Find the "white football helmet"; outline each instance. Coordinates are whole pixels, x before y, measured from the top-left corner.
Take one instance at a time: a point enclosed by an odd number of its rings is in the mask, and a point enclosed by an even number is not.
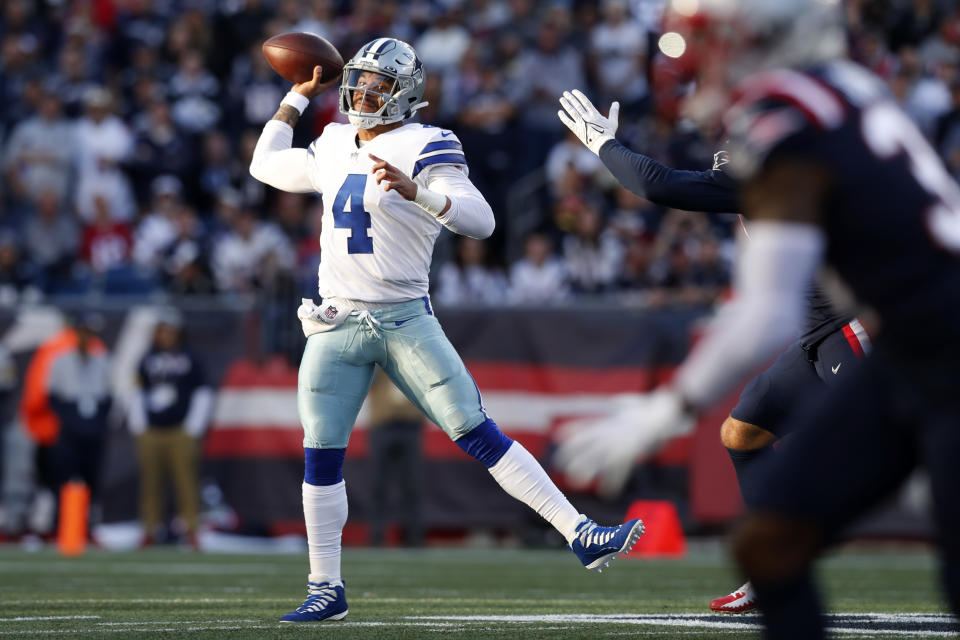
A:
[[[368,129],[377,125],[393,123],[411,117],[415,111],[427,105],[422,99],[425,88],[425,76],[422,63],[411,45],[393,38],[379,38],[364,45],[344,66],[340,90],[340,111],[348,116],[349,122],[359,129]]]

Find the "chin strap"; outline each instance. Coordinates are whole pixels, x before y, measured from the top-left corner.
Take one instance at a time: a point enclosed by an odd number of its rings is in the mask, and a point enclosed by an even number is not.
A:
[[[429,105],[429,102],[423,101],[411,107],[408,112],[408,117],[412,116],[415,112]]]

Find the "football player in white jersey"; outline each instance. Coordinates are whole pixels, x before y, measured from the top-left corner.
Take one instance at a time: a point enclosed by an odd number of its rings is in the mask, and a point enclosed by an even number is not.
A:
[[[503,434],[485,413],[477,386],[433,315],[428,296],[428,275],[433,245],[442,226],[460,234],[482,239],[493,233],[494,217],[488,203],[470,181],[463,149],[452,131],[406,121],[423,105],[424,69],[412,46],[392,38],[379,38],[365,45],[344,67],[340,88],[340,108],[351,124],[330,123],[308,148],[291,148],[293,127],[311,99],[334,83],[321,84],[319,66],[311,81],[294,86],[260,136],[249,170],[254,177],[283,191],[324,193],[319,276],[320,307],[305,299],[298,312],[308,338],[299,372],[298,409],[304,430],[305,474],[302,490],[310,564],[306,602],[281,620],[299,622],[342,619],[348,613],[340,569],[341,533],[348,513],[342,467],[349,436],[377,364],[423,413],[444,430],[459,447],[483,463],[506,492],[530,506],[559,531],[587,569],[600,569],[618,554],[628,552],[644,528],[637,519],[615,527],[601,527],[576,511],[529,452]]]

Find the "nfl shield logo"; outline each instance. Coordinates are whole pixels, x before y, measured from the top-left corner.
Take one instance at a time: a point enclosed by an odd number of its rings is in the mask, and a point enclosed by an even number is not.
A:
[[[324,317],[325,317],[329,320],[334,320],[338,313],[338,309],[334,306],[331,305],[326,308],[323,313]]]

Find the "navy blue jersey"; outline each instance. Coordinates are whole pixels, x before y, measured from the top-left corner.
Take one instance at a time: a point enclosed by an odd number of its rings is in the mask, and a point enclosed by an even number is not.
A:
[[[646,156],[632,152],[614,139],[604,144],[599,155],[604,164],[624,187],[658,205],[684,210],[711,213],[730,213],[741,211],[738,182],[723,169],[728,163],[728,155],[724,152],[716,153],[714,167],[707,171],[678,170],[664,165]],[[807,305],[807,316],[800,342],[805,347],[815,345],[832,332],[849,323],[852,317],[838,313],[829,299],[819,286],[813,285],[809,290]]]
[[[148,426],[165,428],[181,426],[188,412],[194,391],[207,384],[204,370],[199,360],[191,352],[180,350],[167,351],[159,350],[151,350],[141,361],[138,372],[145,405]]]
[[[908,373],[952,371],[956,362],[946,363],[945,355],[960,353],[960,191],[918,129],[897,106],[879,79],[851,62],[837,61],[805,71],[773,70],[747,79],[737,90],[737,100],[724,117],[731,139],[731,171],[741,181],[749,180],[764,167],[780,159],[807,162],[827,170],[831,182],[822,207],[821,223],[827,235],[826,262],[837,272],[860,302],[869,306],[878,316],[880,335],[876,346],[894,354],[897,362],[915,364]]]

